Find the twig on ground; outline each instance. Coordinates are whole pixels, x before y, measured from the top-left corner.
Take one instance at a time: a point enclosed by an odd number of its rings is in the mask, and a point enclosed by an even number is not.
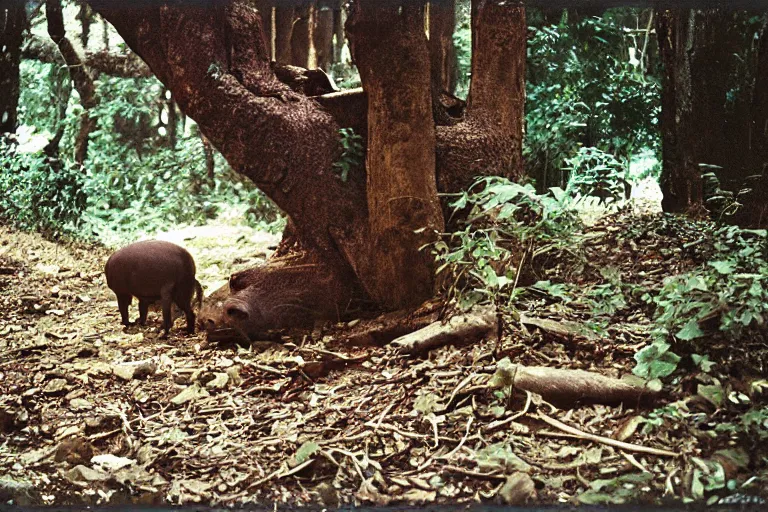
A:
[[[536,417],[548,424],[563,431],[574,435],[581,439],[593,441],[623,450],[654,455],[672,457],[677,457],[681,454],[670,451],[632,444],[602,436],[583,432],[573,427],[567,425],[542,413],[537,413]]]

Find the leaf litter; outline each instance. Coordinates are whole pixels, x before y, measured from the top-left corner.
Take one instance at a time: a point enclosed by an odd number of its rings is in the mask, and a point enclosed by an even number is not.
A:
[[[614,377],[631,374],[634,353],[649,340],[651,327],[648,313],[617,302],[609,326],[596,331],[579,296],[564,295],[570,302],[533,299],[517,319],[505,318],[502,339],[492,335],[469,346],[443,345],[418,355],[404,353],[395,346],[357,345],[340,334],[355,324],[318,327],[310,333],[244,347],[209,343],[201,333],[185,338],[177,326],[167,341],[159,339],[160,312],[151,313],[147,328],[121,329],[116,303],[101,274],[109,250],[94,246],[50,243],[37,236],[0,227],[0,475],[0,498],[20,504],[99,504],[103,503],[244,505],[249,503],[303,505],[419,504],[487,501],[514,504],[659,502],[669,496],[703,498],[718,479],[732,478],[758,459],[737,445],[726,446],[682,421],[659,421],[651,409],[578,404],[559,409],[534,394],[505,385],[511,363],[588,370]],[[588,231],[586,281],[604,281],[606,269],[626,282],[657,288],[665,277],[695,265],[695,258],[676,248],[698,233],[674,222],[660,230],[661,216],[640,219],[627,213],[596,222]],[[718,413],[724,384],[716,379],[690,393],[691,375],[681,381],[664,401],[689,415]],[[650,238],[641,248],[620,236],[627,229],[647,229]]]

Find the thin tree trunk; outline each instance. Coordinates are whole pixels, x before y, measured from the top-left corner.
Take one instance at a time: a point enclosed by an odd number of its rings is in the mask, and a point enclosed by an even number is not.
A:
[[[66,64],[75,88],[78,92],[83,110],[80,121],[80,128],[75,141],[75,151],[74,158],[77,163],[83,164],[87,156],[89,134],[95,126],[96,120],[90,116],[90,111],[96,104],[94,82],[82,60],[75,50],[70,41],[66,38],[60,0],[46,0],[46,10],[48,25],[48,33],[59,49]]]
[[[259,13],[261,20],[261,26],[265,44],[270,60],[275,60],[275,54],[272,28],[273,22],[273,0],[256,0],[256,7]]]
[[[291,65],[307,68],[311,68],[309,64],[311,40],[311,33],[310,29],[312,16],[312,2],[305,2],[295,10],[296,19],[293,24],[293,29],[291,39]]]
[[[84,52],[87,52],[89,38],[91,19],[91,13],[88,4],[83,1],[80,6],[79,12],[77,17],[81,24],[80,38],[82,46]]]
[[[200,137],[202,143],[203,149],[206,165],[206,173],[209,184],[213,187],[215,180],[215,164],[214,153],[213,148],[210,142],[201,132]]]
[[[370,253],[381,255],[370,262],[368,292],[380,304],[395,309],[416,305],[433,294],[433,260],[419,247],[431,240],[435,230],[443,230],[443,220],[437,196],[435,177],[435,138],[430,90],[429,55],[424,31],[423,9],[419,2],[387,3],[383,5],[375,0],[360,0],[347,23],[347,29],[353,41],[354,56],[368,97],[367,193],[370,228],[374,250]],[[387,48],[386,52],[376,51],[381,48]]]
[[[66,67],[57,63],[54,69],[53,84],[53,90],[56,101],[57,115],[55,124],[56,128],[53,136],[43,150],[46,155],[55,160],[59,160],[60,146],[60,142],[66,127],[65,121],[68,104],[72,89],[72,81]],[[60,54],[58,61],[62,60]]]
[[[292,57],[291,44],[295,14],[295,8],[291,5],[287,5],[283,2],[278,2],[275,6],[274,14],[275,20],[275,59],[278,64],[290,64]]]
[[[317,67],[329,73],[333,58],[334,17],[333,4],[332,0],[322,0],[317,2],[317,5],[315,9],[313,39],[317,63]]]
[[[762,171],[768,175],[768,169],[765,168],[768,163],[768,14],[765,20],[758,43],[758,53],[756,65],[755,81],[752,96],[752,116],[750,126],[750,139],[753,158],[752,166],[756,172]]]
[[[6,7],[0,9],[0,135],[7,133],[15,133],[18,121],[18,106],[20,91],[20,73],[19,69],[21,56],[22,35],[26,22],[24,1],[18,1],[8,3]]]
[[[345,19],[344,0],[335,0],[333,14],[333,30],[334,34],[333,51],[333,56],[332,63],[340,63],[342,59],[341,55],[345,40],[345,31],[344,29]]]
[[[172,96],[171,99],[167,100],[168,116],[167,134],[169,147],[175,149],[177,144],[178,122],[177,108]]]
[[[102,43],[104,51],[108,51],[110,47],[109,42],[109,24],[105,18],[102,22],[102,29],[103,27],[102,36]]]

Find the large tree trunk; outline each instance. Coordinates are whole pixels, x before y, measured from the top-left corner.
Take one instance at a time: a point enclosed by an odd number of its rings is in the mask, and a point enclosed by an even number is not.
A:
[[[275,32],[274,41],[275,39],[274,59],[280,64],[290,64],[292,59],[291,44],[295,14],[295,10],[292,4],[284,2],[276,2],[274,13],[275,23]]]
[[[375,254],[386,255],[373,261],[367,290],[378,303],[394,309],[417,305],[433,294],[433,262],[428,252],[420,251],[420,247],[434,238],[434,233],[443,229],[443,219],[437,195],[435,176],[435,129],[432,119],[429,62],[422,7],[419,2],[377,4],[377,0],[359,0],[347,24],[348,33],[353,42],[354,59],[368,96],[367,192],[370,231]]]
[[[333,58],[334,14],[333,7],[334,2],[331,0],[322,0],[317,2],[314,18],[314,24],[313,39],[317,63],[317,67],[329,73]]]
[[[757,57],[755,61],[755,79],[752,91],[751,112],[749,127],[749,153],[747,174],[751,176],[745,184],[752,191],[741,198],[743,205],[735,220],[741,226],[759,229],[764,229],[768,224],[768,13],[765,20],[759,37],[757,49]]]
[[[46,13],[48,25],[48,32],[51,38],[57,45],[65,62],[75,88],[78,92],[83,110],[80,121],[80,128],[75,141],[75,151],[74,158],[77,163],[83,164],[87,155],[89,134],[95,128],[96,120],[91,117],[90,110],[96,106],[95,89],[93,80],[83,62],[66,36],[64,26],[60,0],[46,0]]]
[[[525,96],[526,21],[523,3],[500,0],[472,0],[473,49],[472,74],[467,107],[464,121],[454,126],[437,126],[437,150],[438,186],[441,191],[465,190],[478,176],[496,175],[518,180],[524,175],[522,156],[522,133]]]
[[[313,4],[310,2],[305,2],[296,9],[295,14],[296,18],[293,24],[293,29],[291,39],[291,65],[307,68],[314,67],[309,64],[310,57],[312,16],[313,10]]]
[[[726,15],[718,11],[694,11],[679,9],[657,11],[656,20],[660,56],[663,64],[661,129],[662,133],[662,167],[661,186],[663,194],[662,207],[667,212],[699,212],[703,207],[703,191],[700,164],[728,165],[727,153],[724,149],[724,112],[727,87],[728,68],[726,61],[729,51],[724,39],[727,27]]]
[[[0,135],[7,133],[15,133],[17,125],[18,105],[20,90],[20,74],[19,70],[21,54],[22,36],[26,20],[23,1],[17,0],[0,9]]]
[[[343,183],[332,170],[332,164],[339,153],[337,125],[314,101],[294,92],[276,78],[271,69],[257,13],[246,5],[237,2],[221,8],[220,23],[212,23],[209,9],[194,6],[123,9],[106,0],[94,1],[90,4],[110,21],[132,49],[147,63],[155,74],[173,93],[177,104],[188,116],[196,120],[202,133],[218,148],[235,170],[247,176],[293,218],[301,239],[328,255],[338,254],[337,244],[328,231],[334,227],[343,232],[366,219],[364,179],[352,179]]]

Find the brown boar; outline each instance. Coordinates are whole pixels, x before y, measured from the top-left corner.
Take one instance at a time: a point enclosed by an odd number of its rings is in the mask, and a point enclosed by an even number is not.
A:
[[[316,321],[337,321],[343,318],[358,291],[353,286],[354,281],[318,259],[302,254],[291,254],[286,256],[274,257],[264,265],[232,274],[228,286],[223,287],[206,300],[207,304],[200,316],[200,325],[212,333],[222,334],[227,331],[238,333],[238,338],[254,338],[272,330],[295,328],[311,328]]]
[[[149,305],[159,300],[162,305],[164,333],[162,337],[166,338],[172,323],[171,310],[173,302],[185,313],[188,333],[193,335],[195,328],[195,316],[192,309],[192,297],[197,294],[198,303],[202,302],[203,295],[201,285],[195,278],[196,268],[192,256],[183,248],[168,242],[152,240],[139,242],[127,246],[113,253],[106,263],[105,270],[108,287],[116,294],[123,325],[129,326],[128,309],[134,296],[139,300],[139,323],[145,326]]]

